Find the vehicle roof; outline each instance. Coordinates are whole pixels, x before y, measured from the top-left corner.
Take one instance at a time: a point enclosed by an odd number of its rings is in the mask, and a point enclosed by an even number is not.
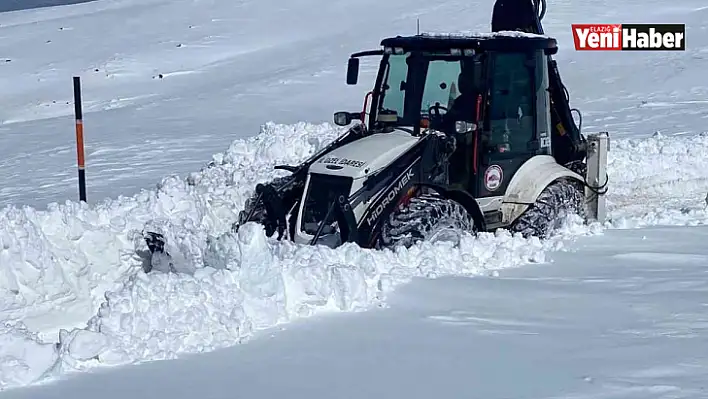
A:
[[[447,50],[452,48],[471,49],[482,51],[523,51],[531,49],[557,49],[557,40],[549,36],[513,31],[501,31],[503,32],[483,33],[462,32],[458,33],[425,33],[409,36],[398,36],[383,39],[380,44],[384,47],[398,47],[410,51],[424,51]]]

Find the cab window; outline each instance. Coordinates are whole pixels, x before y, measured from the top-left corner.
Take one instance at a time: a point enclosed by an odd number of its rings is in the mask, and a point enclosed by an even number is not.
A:
[[[491,102],[489,112],[490,135],[488,144],[496,148],[496,153],[505,153],[516,154],[529,152],[529,143],[535,138],[535,125],[533,113],[533,107],[534,97],[532,80],[533,76],[529,68],[525,66],[527,56],[523,54],[509,54],[497,53],[494,58],[494,62],[491,72]]]

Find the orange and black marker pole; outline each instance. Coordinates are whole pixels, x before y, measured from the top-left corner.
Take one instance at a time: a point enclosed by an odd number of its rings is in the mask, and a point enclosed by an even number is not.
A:
[[[82,111],[80,77],[73,77],[75,113],[76,140],[77,148],[78,171],[79,187],[79,200],[86,202],[85,168],[84,145]]]

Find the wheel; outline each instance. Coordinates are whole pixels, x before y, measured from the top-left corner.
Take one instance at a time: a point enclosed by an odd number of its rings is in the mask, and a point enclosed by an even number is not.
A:
[[[525,237],[536,236],[540,238],[547,238],[556,230],[560,227],[567,216],[571,214],[575,214],[585,217],[584,198],[583,192],[580,183],[564,180],[558,180],[548,185],[541,193],[537,199],[510,227],[511,232],[520,232]]]
[[[459,240],[462,232],[476,233],[475,223],[473,219],[463,206],[456,202],[433,194],[424,194],[413,198],[406,204],[401,206],[394,211],[384,223],[378,242],[378,248],[391,248],[402,245],[408,247],[420,241]]]
[[[585,162],[581,161],[572,161],[564,165],[565,167],[578,174],[584,179],[587,179],[587,165]]]

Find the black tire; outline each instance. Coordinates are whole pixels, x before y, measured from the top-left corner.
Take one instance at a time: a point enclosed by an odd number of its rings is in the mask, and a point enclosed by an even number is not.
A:
[[[585,162],[581,161],[572,161],[564,165],[567,168],[581,176],[583,179],[587,179],[587,165]]]
[[[420,241],[438,239],[441,235],[450,234],[454,235],[458,238],[462,232],[476,233],[474,220],[462,205],[449,199],[442,198],[436,195],[425,194],[412,198],[407,204],[396,209],[383,224],[378,243],[378,248],[392,248],[398,246],[408,247]]]
[[[547,238],[560,227],[569,214],[576,214],[585,217],[584,196],[582,189],[582,185],[578,182],[563,180],[557,180],[546,187],[535,201],[510,227],[511,232],[520,233],[525,237],[535,236],[541,238]]]

